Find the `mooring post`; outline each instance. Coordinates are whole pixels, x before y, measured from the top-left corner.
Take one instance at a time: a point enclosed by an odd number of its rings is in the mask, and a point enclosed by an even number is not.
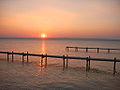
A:
[[[76,47],[75,49],[76,53],[78,51],[78,47]]]
[[[47,66],[47,53],[45,56],[45,69]]]
[[[65,55],[63,55],[63,71],[65,67]]]
[[[86,59],[86,71],[88,71],[88,56]]]
[[[113,71],[113,75],[115,75],[116,71],[116,58],[114,58],[114,62]]]
[[[27,53],[27,64],[29,62],[28,59],[28,50]]]
[[[9,52],[7,52],[7,61],[9,61]]]
[[[88,64],[89,62],[88,67],[89,65],[88,70],[90,70],[90,55],[88,58]]]
[[[12,52],[12,63],[13,61],[13,50]]]
[[[66,51],[69,51],[69,47],[66,47]]]
[[[108,53],[110,53],[110,49],[108,49]]]
[[[99,48],[97,48],[97,53],[99,53]]]
[[[86,52],[88,52],[88,46],[86,49]]]
[[[24,64],[24,51],[22,57],[22,61]]]
[[[66,70],[68,67],[68,55],[66,55]]]
[[[44,58],[42,53],[41,60],[41,68],[43,65],[43,58]]]

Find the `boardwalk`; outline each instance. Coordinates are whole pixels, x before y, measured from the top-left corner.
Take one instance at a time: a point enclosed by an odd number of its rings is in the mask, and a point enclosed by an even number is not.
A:
[[[117,73],[116,72],[116,63],[119,62],[120,62],[120,59],[115,59],[117,58],[111,59],[97,58],[91,58],[90,56],[86,57],[76,57],[65,55],[60,56],[58,55],[54,55],[40,54],[33,54],[26,52],[28,53],[21,53],[15,52],[11,51],[13,52],[8,52],[0,51],[1,54],[6,54],[7,56],[7,61],[9,61],[9,57],[11,54],[12,60],[13,61],[14,60],[14,56],[12,55],[21,55],[22,57],[22,62],[25,62],[24,57],[25,55],[27,58],[27,62],[29,62],[28,56],[34,56],[41,57],[41,61],[42,63],[45,57],[45,66],[47,66],[47,60],[48,56],[50,58],[59,58],[63,59],[63,68],[68,68],[68,59],[73,59],[82,60],[86,61],[86,71],[89,71],[90,69],[90,61],[102,61],[113,62],[113,74]]]

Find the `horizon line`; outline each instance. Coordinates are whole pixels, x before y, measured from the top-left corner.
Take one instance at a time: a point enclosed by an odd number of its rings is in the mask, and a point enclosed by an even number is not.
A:
[[[67,37],[69,38],[64,37],[60,37],[52,38],[44,38],[44,39],[37,37],[0,37],[0,39],[34,39],[47,40],[98,40],[111,41],[120,41],[120,39],[116,39],[108,38],[73,38]]]

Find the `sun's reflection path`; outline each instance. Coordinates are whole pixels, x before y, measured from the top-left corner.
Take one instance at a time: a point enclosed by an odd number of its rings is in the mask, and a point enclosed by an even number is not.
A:
[[[42,48],[41,46],[42,50],[42,54],[45,54],[46,53],[45,48],[45,40],[42,40],[42,46],[41,44]]]
[[[39,65],[41,69],[40,71],[43,71],[46,67],[46,63],[47,65],[46,61],[46,57],[40,57],[39,64]],[[42,40],[41,43],[41,54],[46,54],[47,56],[46,52],[45,47],[45,40]]]

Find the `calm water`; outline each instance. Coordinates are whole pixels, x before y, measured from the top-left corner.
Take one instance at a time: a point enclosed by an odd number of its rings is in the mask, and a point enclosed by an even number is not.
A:
[[[72,89],[78,90],[82,88],[81,90],[97,90],[102,87],[103,90],[113,90],[114,87],[117,90],[119,90],[120,88],[118,84],[120,83],[120,73],[120,64],[117,64],[117,73],[116,77],[113,77],[112,74],[113,67],[113,63],[109,62],[100,62],[92,61],[91,64],[91,71],[88,73],[85,72],[85,61],[77,60],[69,60],[69,69],[64,71],[62,69],[62,59],[58,59],[48,58],[48,67],[46,68],[40,67],[40,58],[38,57],[29,57],[30,62],[27,65],[25,62],[24,66],[21,62],[21,56],[15,56],[15,60],[12,64],[12,62],[7,63],[5,60],[6,56],[4,55],[0,55],[1,60],[0,61],[0,80],[1,82],[0,87],[1,87],[6,90],[7,89],[19,89],[17,88],[24,89],[32,89],[30,90],[36,89],[49,90],[47,89],[54,90],[52,89],[59,90],[67,89],[74,90]],[[54,40],[50,40],[30,39],[0,39],[0,50],[3,51],[7,51],[24,52],[28,51],[30,53],[37,53],[35,54],[41,53],[39,54],[44,53],[56,55],[63,55],[67,54],[70,56],[80,56],[85,57],[89,56],[99,58],[113,58],[115,57],[120,59],[120,51],[112,51],[112,52],[108,54],[107,51],[100,51],[100,53],[96,53],[96,50],[91,50],[87,53],[86,54],[85,50],[80,50],[76,53],[74,49],[71,49],[69,52],[65,51],[65,47],[68,46],[89,47],[113,48],[120,48],[120,41],[116,41],[108,40],[110,41],[104,40]]]

